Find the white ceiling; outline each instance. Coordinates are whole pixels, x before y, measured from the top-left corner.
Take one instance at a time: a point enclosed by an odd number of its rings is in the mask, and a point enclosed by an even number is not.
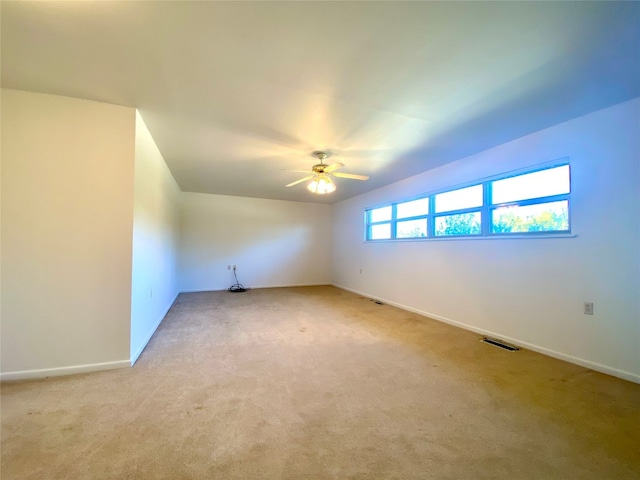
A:
[[[2,86],[96,100],[138,108],[180,187],[186,191],[312,202],[333,203],[578,116],[640,95],[640,2],[132,2],[1,2]],[[342,172],[370,175],[369,182],[337,179],[337,192],[326,196],[313,195],[301,184],[287,189],[283,186],[305,175],[285,169],[309,169],[316,160],[309,155],[320,148],[334,153],[329,160],[346,164]]]

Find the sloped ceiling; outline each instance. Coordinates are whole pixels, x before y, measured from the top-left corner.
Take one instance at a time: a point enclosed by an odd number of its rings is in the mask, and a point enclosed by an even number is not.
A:
[[[640,95],[640,3],[634,2],[60,2],[1,2],[2,87],[83,98],[138,108],[182,191],[326,203],[339,201],[561,122]],[[332,160],[346,164],[342,172],[370,175],[369,182],[337,179],[337,192],[324,196],[310,194],[302,184],[287,189],[283,186],[305,175],[287,170],[310,170],[313,150],[329,150]]]

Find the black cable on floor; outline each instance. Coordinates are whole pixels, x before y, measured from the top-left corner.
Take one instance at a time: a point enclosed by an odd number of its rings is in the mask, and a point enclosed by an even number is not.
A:
[[[235,284],[230,287],[229,287],[228,291],[231,292],[236,293],[241,292],[245,292],[250,289],[244,287],[243,285],[239,283],[236,273],[236,269],[234,265],[233,271],[236,282]]]

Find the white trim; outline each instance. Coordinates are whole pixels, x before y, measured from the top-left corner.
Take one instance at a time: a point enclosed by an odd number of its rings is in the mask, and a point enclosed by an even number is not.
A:
[[[249,290],[261,289],[276,288],[292,288],[299,287],[322,286],[330,286],[334,284],[327,282],[323,283],[312,283],[296,284],[272,285],[244,286]],[[227,291],[228,287],[224,288],[201,289],[191,290],[183,290],[179,293],[197,293],[212,292]]]
[[[569,355],[516,339],[494,332],[476,327],[438,315],[417,309],[380,297],[375,297],[363,292],[340,285],[334,283],[333,286],[365,297],[374,299],[393,306],[436,320],[470,331],[500,339],[521,347],[561,360],[629,381],[640,384],[640,374],[636,374],[580,358]]]
[[[454,241],[500,240],[527,240],[542,239],[575,238],[579,235],[572,233],[560,233],[556,234],[550,233],[540,233],[532,232],[528,234],[506,234],[476,235],[453,235],[437,237],[414,237],[391,239],[363,240],[362,244],[393,243],[416,242],[431,242]]]
[[[329,286],[333,285],[329,282],[325,283],[310,283],[298,284],[276,285],[261,285],[250,287],[252,289],[259,289],[280,288],[291,288],[300,287],[323,286]]]
[[[122,368],[129,368],[131,364],[129,359],[125,360],[101,363],[80,365],[45,369],[30,370],[26,370],[14,372],[6,372],[0,374],[0,381],[10,381],[28,379],[33,379],[76,374],[108,370]]]
[[[134,365],[144,350],[151,339],[162,322],[166,317],[166,316],[180,293],[176,293],[176,294],[155,325],[151,330],[147,337],[138,350],[135,354],[131,356],[130,362],[130,366]]]
[[[178,293],[180,294],[185,293],[195,293],[214,292],[225,291],[228,289],[226,288],[213,288],[209,289],[192,289],[182,290]]]

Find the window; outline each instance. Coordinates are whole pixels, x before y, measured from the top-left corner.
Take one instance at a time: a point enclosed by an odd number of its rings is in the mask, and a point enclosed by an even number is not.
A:
[[[570,175],[569,164],[556,167],[537,171],[490,182],[491,200],[491,233],[496,234],[526,233],[537,232],[569,232],[569,209]]]
[[[371,234],[370,236],[372,240],[383,239],[391,239],[391,223],[384,223],[386,224],[371,225]]]
[[[372,240],[391,239],[391,233],[392,205],[367,211],[367,223],[368,227],[367,232],[367,239]]]
[[[492,203],[503,203],[529,199],[534,198],[547,197],[560,194],[568,194],[570,190],[569,165],[564,165],[559,167],[542,170],[526,174],[519,175],[491,182],[492,196]]]
[[[471,213],[466,213],[441,216],[435,217],[435,235],[438,236],[465,235],[481,235],[481,212],[473,212]]]
[[[396,238],[407,238],[426,237],[428,229],[427,224],[427,216],[429,208],[429,198],[421,198],[412,201],[396,204],[396,217],[398,220],[396,224]]]
[[[483,204],[483,184],[473,186],[446,192],[434,195],[435,211],[435,226],[434,230],[435,236],[470,235],[481,235],[481,208]],[[447,212],[447,215],[436,215],[443,212]]]
[[[448,211],[457,210],[474,207],[481,207],[483,203],[483,192],[482,185],[476,185],[474,186],[455,190],[435,195],[435,213],[448,212]]]
[[[404,221],[397,223],[396,237],[400,238],[427,237],[427,221],[425,217],[424,219]]]
[[[404,218],[420,216],[426,215],[428,212],[429,203],[428,198],[423,198],[416,200],[397,204],[397,218]]]
[[[521,206],[518,205],[514,206],[502,207],[492,210],[491,225],[491,233],[513,233],[555,231],[569,231],[568,210],[568,200],[563,201]]]
[[[427,216],[429,209],[429,197],[409,201],[369,210],[366,211],[367,240],[381,240],[409,238],[427,237],[428,229]]]
[[[500,236],[517,234],[570,233],[570,167],[567,162],[519,174],[490,179],[477,184],[424,196],[419,198],[366,210],[366,240],[393,240],[465,236]]]

